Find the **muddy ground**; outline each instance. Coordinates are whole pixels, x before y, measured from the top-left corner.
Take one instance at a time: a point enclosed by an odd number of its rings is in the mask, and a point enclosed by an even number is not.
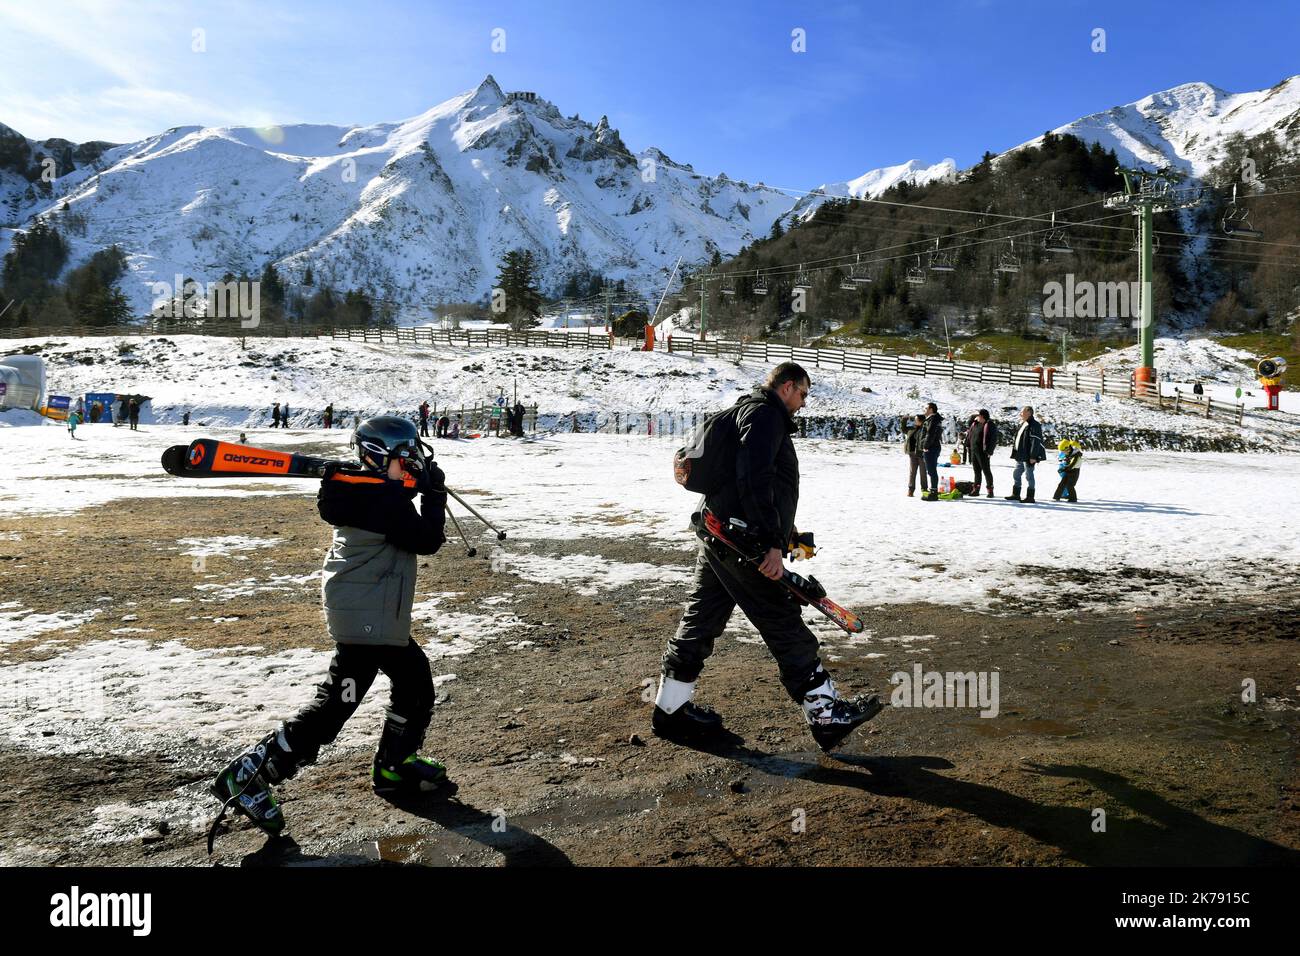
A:
[[[452,543],[424,563],[417,595],[456,592],[443,607],[477,613],[488,595],[529,624],[524,647],[497,640],[434,667],[458,676],[442,686],[426,749],[446,762],[460,790],[454,797],[394,805],[369,793],[370,749],[333,747],[280,791],[292,838],[270,844],[240,819],[219,836],[212,861],[220,865],[974,864],[987,865],[1295,864],[1300,861],[1300,676],[1295,605],[1232,605],[1088,616],[1023,608],[997,616],[926,605],[862,607],[868,641],[816,626],[841,689],[890,692],[889,675],[913,669],[1000,672],[1000,714],[984,719],[973,709],[889,708],[829,758],[816,750],[765,649],[746,633],[725,635],[701,682],[699,699],[721,711],[737,738],[709,753],[663,742],[649,735],[646,690],[680,614],[681,587],[595,592],[526,582]],[[207,648],[256,644],[267,653],[298,647],[319,650],[322,675],[328,660],[316,582],[209,606],[203,617],[171,598],[196,594],[193,560],[175,550],[177,539],[242,533],[283,542],[244,561],[208,558],[203,581],[232,582],[254,574],[307,575],[318,569],[329,535],[307,496],[128,501],[71,516],[0,519],[0,595],[42,614],[70,609],[73,595],[106,595],[131,608],[145,636]],[[98,840],[87,835],[94,807],[188,795],[216,806],[202,791],[210,775],[247,739],[220,750],[186,745],[183,732],[160,751],[54,757],[0,740],[0,849],[11,864],[208,865],[202,829],[164,816],[130,839]],[[686,569],[692,554],[620,539],[532,540],[519,528],[506,546],[556,558],[582,553]],[[109,638],[120,616],[102,615],[71,631],[0,644],[0,666],[65,652],[70,645]],[[1246,677],[1258,686],[1257,703],[1240,699]],[[450,639],[426,628],[422,643]],[[601,534],[618,535],[616,517]]]

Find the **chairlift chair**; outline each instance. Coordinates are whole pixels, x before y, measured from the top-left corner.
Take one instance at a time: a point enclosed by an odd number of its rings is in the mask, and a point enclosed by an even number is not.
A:
[[[796,290],[809,291],[812,287],[807,272],[801,263],[793,288]]]
[[[1243,206],[1239,207],[1237,203],[1237,187],[1234,183],[1232,193],[1232,200],[1221,221],[1221,227],[1224,234],[1234,238],[1257,239],[1262,237],[1264,233],[1260,230],[1254,228],[1250,220],[1249,210]]]
[[[950,273],[956,271],[954,266],[948,253],[940,250],[940,241],[936,237],[935,244],[935,251],[930,255],[929,268],[930,272]]]
[[[1042,247],[1045,252],[1056,254],[1072,254],[1073,250],[1068,241],[1065,229],[1056,229],[1055,212],[1053,212],[1051,218],[1051,229],[1042,242]]]
[[[850,271],[849,280],[854,283],[860,285],[870,284],[872,280],[866,266],[862,264],[858,255],[853,266]]]
[[[995,273],[999,273],[1014,274],[1020,272],[1020,261],[1014,250],[1014,239],[1009,240],[1009,251],[1002,253],[995,268]]]
[[[752,287],[752,291],[754,295],[764,296],[768,294],[769,288],[766,278],[759,273],[756,272]]]
[[[924,270],[921,265],[921,260],[919,254],[916,257],[917,262],[915,266],[908,267],[905,277],[905,281],[910,285],[919,286],[924,285],[926,279]]]
[[[736,286],[734,278],[727,277],[729,278],[724,278],[721,290],[722,295],[727,296],[734,296],[736,293]]]
[[[1132,252],[1140,252],[1141,247],[1140,242],[1140,235],[1138,231],[1134,229],[1133,236],[1133,241],[1129,251]],[[1152,250],[1153,254],[1159,251],[1160,247],[1160,241],[1158,233],[1153,232],[1152,237]]]

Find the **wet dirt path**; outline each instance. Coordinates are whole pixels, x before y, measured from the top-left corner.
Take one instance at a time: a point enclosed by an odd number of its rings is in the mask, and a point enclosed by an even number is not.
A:
[[[710,753],[670,744],[648,735],[648,698],[664,643],[675,627],[691,552],[614,538],[508,541],[504,561],[484,536],[478,558],[468,559],[454,540],[423,565],[417,599],[443,595],[420,639],[430,648],[465,637],[437,627],[438,614],[509,611],[520,625],[434,667],[457,675],[442,687],[426,749],[446,762],[460,789],[455,798],[394,806],[368,791],[369,748],[335,746],[280,791],[293,840],[271,846],[240,820],[218,839],[214,861],[222,865],[809,864],[1215,864],[1300,862],[1300,698],[1295,605],[1204,607],[1143,615],[991,616],[926,605],[859,607],[869,631],[852,639],[817,621],[825,658],[843,690],[889,692],[895,671],[998,673],[998,716],[987,719],[972,707],[890,707],[830,758],[816,750],[757,636],[740,624],[723,636],[700,684],[700,700],[720,710],[736,739]],[[329,535],[308,497],[130,502],[66,517],[0,519],[0,594],[37,613],[107,607],[77,628],[0,642],[0,668],[123,636],[211,650],[257,645],[261,655],[308,647],[327,663],[315,577]],[[6,863],[207,865],[202,829],[215,804],[202,791],[210,773],[248,739],[220,748],[199,746],[179,727],[173,739],[124,752],[62,756],[0,741],[0,855]],[[522,555],[541,565],[604,561],[662,566],[667,581],[643,578],[609,587],[575,574],[548,585],[520,578],[509,558]],[[270,543],[197,562],[176,541],[233,534]],[[119,826],[95,813],[107,804],[139,809]],[[1243,681],[1254,681],[1255,701],[1242,701]]]

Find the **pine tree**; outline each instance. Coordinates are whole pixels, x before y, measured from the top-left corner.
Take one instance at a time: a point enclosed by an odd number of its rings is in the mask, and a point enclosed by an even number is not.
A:
[[[536,261],[531,251],[516,249],[506,253],[500,265],[496,286],[504,295],[505,315],[512,328],[517,330],[536,325],[541,306],[541,295],[536,282]]]

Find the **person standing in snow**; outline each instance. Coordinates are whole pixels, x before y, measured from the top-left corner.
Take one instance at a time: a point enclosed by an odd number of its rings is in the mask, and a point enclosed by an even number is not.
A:
[[[402,418],[382,415],[359,424],[352,439],[365,475],[327,473],[318,492],[318,512],[333,529],[333,544],[324,561],[322,592],[327,630],[336,647],[326,678],[318,685],[314,700],[223,769],[212,782],[211,792],[226,805],[233,805],[271,836],[282,832],[285,821],[271,789],[315,761],[321,747],[333,741],[358,707],[380,670],[391,682],[390,700],[371,773],[372,788],[379,795],[415,794],[436,789],[447,781],[445,766],[419,754],[436,700],[428,658],[411,636],[411,612],[417,577],[417,555],[435,554],[445,541],[445,476],[432,459],[425,456],[414,423]],[[412,500],[417,492],[422,502],[418,513]]]
[[[290,410],[287,401],[281,411],[281,427],[287,429],[289,425]]]
[[[1076,487],[1081,471],[1082,448],[1079,442],[1071,439],[1062,439],[1058,445],[1058,473],[1060,480],[1053,496],[1053,500],[1058,501],[1063,500],[1070,503],[1078,503]]]
[[[123,395],[119,397],[119,404],[118,413],[113,422],[114,428],[129,420],[129,396]]]
[[[974,470],[974,488],[971,496],[979,496],[982,485],[986,485],[988,498],[994,497],[993,477],[991,471],[991,457],[997,445],[999,436],[996,424],[992,422],[987,409],[980,409],[968,430],[966,436],[968,459]]]
[[[129,410],[129,414],[130,430],[138,430],[139,419],[140,415],[140,404],[138,397],[134,396],[130,399]]]
[[[525,408],[523,404],[517,401],[514,406],[513,410],[512,433],[517,437],[524,437],[525,433],[524,425],[525,417]]]
[[[925,469],[929,479],[929,491],[921,497],[921,501],[937,501],[939,482],[937,470],[938,460],[942,449],[943,439],[943,419],[937,410],[937,406],[933,401],[926,405],[926,414],[921,427],[921,436],[918,442],[924,458]]]
[[[281,422],[280,403],[278,402],[273,403],[271,428],[278,428]]]
[[[421,403],[418,410],[419,418],[419,433],[421,437],[429,437],[428,427],[428,423],[430,415],[430,408],[429,404],[426,400]]]
[[[1204,393],[1204,388],[1201,382],[1199,380],[1194,383],[1193,392],[1196,396],[1202,396]]]
[[[183,413],[182,422],[183,426],[189,426],[190,412],[191,411],[187,410]]]
[[[324,428],[328,430],[332,429],[334,412],[332,402],[324,409]]]
[[[1017,463],[1013,473],[1013,493],[1004,500],[1028,503],[1035,503],[1035,489],[1034,468],[1036,464],[1045,460],[1046,455],[1041,424],[1036,420],[1032,406],[1025,406],[1020,413],[1021,423],[1016,433],[1012,447],[1011,456]],[[1022,474],[1025,480],[1026,493],[1022,500],[1021,493],[1021,484]]]
[[[67,427],[70,437],[75,440],[76,439],[75,432],[78,425],[81,421],[81,415],[76,409],[68,415],[67,422]]]
[[[918,414],[904,421],[906,430],[904,441],[904,450],[909,459],[908,497],[913,496],[915,490],[918,471],[920,476],[920,484],[923,498],[928,491],[927,478],[925,469],[924,458],[920,443],[923,434],[922,429],[924,418]]]
[[[723,721],[715,712],[692,702],[698,677],[737,606],[755,626],[778,664],[782,685],[801,711],[812,735],[822,749],[830,749],[883,708],[877,697],[841,698],[820,659],[818,641],[801,618],[800,607],[780,584],[784,569],[782,554],[792,549],[799,492],[799,465],[791,435],[797,430],[794,415],[804,406],[811,386],[806,370],[791,361],[774,367],[762,385],[736,402],[733,478],[705,498],[704,506],[726,525],[731,518],[744,520],[767,550],[760,566],[738,562],[731,550],[702,536],[693,583],[681,623],[663,655],[659,687],[651,717],[652,732],[663,738],[687,743],[720,735]]]

